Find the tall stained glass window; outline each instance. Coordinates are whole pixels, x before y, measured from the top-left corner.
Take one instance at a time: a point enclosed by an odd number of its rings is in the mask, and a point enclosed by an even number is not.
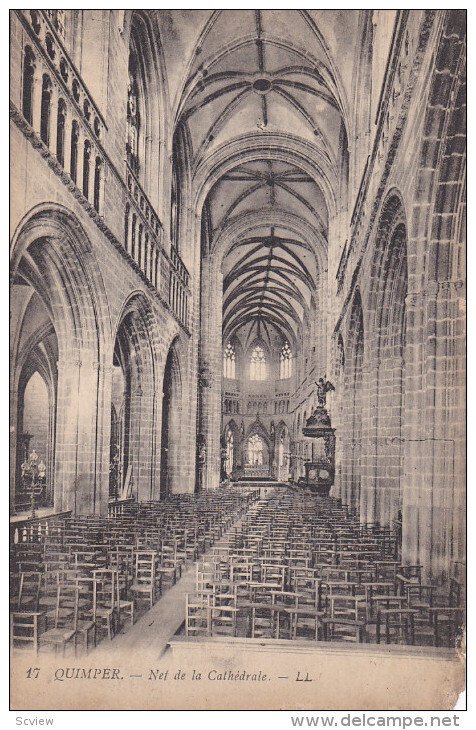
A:
[[[248,463],[255,466],[259,466],[263,465],[264,461],[264,443],[262,438],[257,434],[252,435],[248,442]]]
[[[257,345],[254,348],[251,354],[250,363],[250,380],[254,380],[261,381],[266,380],[267,375],[266,370],[266,360],[264,351],[261,346]]]
[[[280,379],[285,379],[291,377],[292,373],[292,352],[290,348],[289,343],[286,341],[283,346],[280,353]]]
[[[235,377],[235,359],[236,361],[234,346],[229,342],[224,351],[223,360],[223,371],[224,377],[232,379],[236,378]]]

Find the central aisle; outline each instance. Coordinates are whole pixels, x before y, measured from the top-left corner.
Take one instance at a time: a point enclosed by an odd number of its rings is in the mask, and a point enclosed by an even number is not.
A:
[[[266,493],[266,499],[252,504],[245,514],[235,521],[216,543],[196,561],[184,567],[181,578],[160,597],[151,609],[141,616],[131,628],[129,620],[112,641],[102,640],[90,653],[113,654],[120,653],[127,656],[129,650],[135,652],[146,649],[148,654],[155,654],[158,658],[164,653],[171,638],[179,631],[185,620],[185,594],[195,591],[196,571],[197,562],[202,561],[211,553],[213,547],[225,540],[235,527],[239,526],[245,515],[260,508],[265,500],[271,496],[272,488],[267,488]]]

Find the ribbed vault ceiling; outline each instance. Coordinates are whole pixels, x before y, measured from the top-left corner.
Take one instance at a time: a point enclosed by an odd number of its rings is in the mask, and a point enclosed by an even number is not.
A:
[[[328,227],[328,206],[317,174],[312,177],[292,154],[270,155],[267,151],[267,139],[277,139],[285,152],[292,152],[293,140],[309,145],[326,169],[327,181],[331,170],[333,186],[337,180],[345,128],[348,83],[352,70],[350,60],[357,35],[358,14],[320,13],[316,11],[245,10],[241,11],[219,11],[194,16],[203,23],[201,31],[189,29],[189,35],[195,37],[195,47],[190,49],[185,80],[181,86],[176,122],[187,129],[192,157],[192,170],[202,166],[214,153],[241,139],[253,140],[254,157],[229,168],[211,188],[205,204],[210,250],[217,239],[231,228],[236,231],[223,258],[223,335],[226,340],[236,334],[246,341],[256,337],[294,340],[307,314],[316,291],[320,272],[318,262],[325,267]],[[185,49],[183,37],[176,36],[176,46]],[[263,141],[261,155],[259,139]]]
[[[212,16],[195,53],[182,97],[179,121],[188,123],[195,157],[202,157],[212,148],[240,134],[250,131],[275,132],[286,131],[318,144],[329,162],[335,161],[343,109],[343,105],[334,72],[330,66],[329,57],[321,38],[308,15],[299,11],[275,11],[247,10],[222,12]]]
[[[294,333],[302,320],[315,288],[317,271],[314,253],[306,242],[292,234],[284,227],[263,227],[237,241],[231,246],[224,262],[223,327],[225,340],[242,328],[246,328],[248,340],[255,335],[269,338],[271,329],[276,329],[290,340],[294,340]]]

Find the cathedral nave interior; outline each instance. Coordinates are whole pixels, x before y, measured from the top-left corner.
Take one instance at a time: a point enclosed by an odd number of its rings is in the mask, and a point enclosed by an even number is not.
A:
[[[454,651],[461,641],[465,607],[465,389],[466,13],[458,10],[11,10],[11,438],[10,465],[11,621],[13,650],[88,654],[100,646],[185,645],[208,639],[289,642],[295,647],[384,644]],[[155,639],[148,616],[167,627]]]

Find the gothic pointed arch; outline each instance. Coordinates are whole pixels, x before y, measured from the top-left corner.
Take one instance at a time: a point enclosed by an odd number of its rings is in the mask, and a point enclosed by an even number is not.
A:
[[[402,495],[403,451],[402,446],[405,391],[406,312],[408,286],[407,239],[407,223],[402,197],[397,189],[392,189],[385,199],[379,219],[371,272],[369,297],[368,301],[369,321],[373,320],[374,337],[371,344],[372,354],[368,356],[378,365],[374,370],[376,383],[369,398],[374,398],[371,407],[375,415],[368,444],[374,444],[373,450],[369,448],[367,473],[364,479],[365,486],[362,492],[362,510],[370,521],[377,520],[382,524],[391,524],[402,508]]]
[[[15,405],[22,396],[22,379],[29,361],[40,360],[50,388],[49,406],[48,491],[56,508],[103,512],[107,504],[106,469],[102,452],[103,433],[109,433],[109,424],[103,424],[103,414],[94,406],[103,393],[105,378],[104,365],[107,358],[110,323],[107,299],[101,274],[87,236],[75,216],[61,205],[45,203],[34,208],[21,220],[13,237],[11,249],[12,301],[15,314],[12,335],[12,384]],[[17,463],[19,457],[17,419],[21,419],[21,412],[15,407],[12,412],[14,440],[12,459],[13,474],[18,474]],[[77,441],[88,457],[80,462],[77,451],[71,453],[71,444]],[[60,401],[67,405],[57,414],[55,404]],[[73,464],[73,470],[67,467],[68,462]]]
[[[116,468],[117,483],[113,487],[114,495],[148,499],[152,498],[155,492],[158,467],[157,458],[156,430],[148,425],[157,423],[159,407],[157,392],[158,377],[157,372],[157,326],[154,313],[146,296],[140,292],[131,294],[123,305],[117,324],[112,362],[112,374],[113,404],[117,413],[121,414],[119,429],[121,436],[117,465],[111,464],[110,469]],[[116,434],[111,433],[111,449]]]

